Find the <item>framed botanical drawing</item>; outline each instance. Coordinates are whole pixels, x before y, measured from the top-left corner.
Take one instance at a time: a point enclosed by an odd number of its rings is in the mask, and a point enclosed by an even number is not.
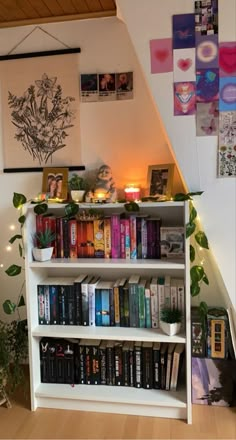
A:
[[[68,183],[68,168],[44,168],[43,171],[43,179],[42,192],[47,194],[48,199],[56,199],[65,200],[67,199]]]
[[[149,195],[155,197],[160,197],[170,198],[172,193],[173,180],[174,168],[174,164],[161,164],[157,165],[150,165],[148,168],[148,181]]]

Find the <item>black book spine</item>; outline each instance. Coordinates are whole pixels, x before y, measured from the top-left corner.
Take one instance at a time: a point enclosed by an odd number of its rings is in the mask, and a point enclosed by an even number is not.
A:
[[[40,342],[40,362],[41,378],[41,382],[44,383],[49,383],[49,342],[48,338],[42,338]]]
[[[142,258],[142,218],[140,217],[136,217],[136,240],[137,254],[137,258],[140,259]]]
[[[59,300],[59,324],[62,325],[67,325],[68,323],[68,293],[67,286],[63,285],[59,285],[61,286],[58,286],[59,292],[59,296],[58,294]]]
[[[57,341],[55,345],[56,349],[56,365],[57,379],[57,383],[65,383],[65,367],[64,356],[65,358],[64,351],[65,344],[64,340],[61,339]]]
[[[152,389],[153,387],[153,358],[152,347],[143,347],[142,350],[142,361],[143,381],[143,388],[148,389]]]
[[[92,346],[91,349],[91,384],[97,385],[100,384],[101,380],[100,379],[100,375],[99,356],[99,351],[98,346]]]
[[[85,362],[86,374],[86,378],[85,380],[86,384],[90,385],[92,382],[92,370],[91,353],[91,346],[85,346]]]
[[[79,384],[80,382],[80,356],[79,347],[79,343],[75,343],[74,346],[74,372],[75,384]]]
[[[130,385],[132,387],[134,387],[134,353],[133,346],[130,346],[129,351],[129,361],[130,375],[129,373]]]
[[[141,345],[135,345],[134,350],[135,369],[134,380],[134,386],[137,388],[141,388],[142,386],[142,352]]]
[[[55,339],[51,338],[49,340],[49,382],[52,383],[56,383],[58,378],[57,371],[57,362],[56,355],[57,343]]]
[[[114,299],[113,288],[112,288],[110,289],[109,290],[109,299],[110,315],[110,326],[115,326],[115,308]]]
[[[124,347],[122,353],[122,361],[123,373],[123,377],[122,381],[124,386],[129,386],[130,384],[130,373],[129,356],[129,350]]]
[[[107,363],[106,352],[106,348],[105,346],[100,344],[99,349],[99,359],[100,377],[100,381],[101,385],[106,385],[106,381],[107,373],[106,374],[107,367],[106,369]]]
[[[50,306],[50,324],[54,325],[59,324],[59,312],[58,308],[59,304],[58,295],[58,290],[57,286],[51,285],[49,285]]]
[[[69,258],[70,254],[70,247],[69,230],[69,220],[68,218],[64,218],[62,219],[63,231],[63,244],[64,258]]]
[[[118,343],[120,342],[116,343],[114,348],[115,364],[115,385],[119,386],[123,385],[123,371],[122,352],[122,343]]]
[[[160,377],[160,349],[158,348],[154,348],[153,351],[153,370],[154,368],[153,375],[153,388],[155,389],[159,389],[161,388]]]
[[[65,383],[74,384],[75,382],[75,344],[68,341],[65,341],[64,354],[64,371]]]
[[[86,382],[86,372],[85,355],[85,346],[83,345],[79,345],[79,362],[80,372],[79,383],[81,384],[85,384]]]
[[[106,373],[107,371],[106,384],[109,385],[114,385],[115,383],[115,375],[114,356],[114,347],[108,345],[106,349],[107,367]]]
[[[71,325],[75,325],[75,298],[74,287],[73,285],[69,285],[67,286],[68,290],[68,324]]]
[[[75,304],[75,325],[81,325],[82,307],[81,290],[81,283],[76,283],[74,284]]]

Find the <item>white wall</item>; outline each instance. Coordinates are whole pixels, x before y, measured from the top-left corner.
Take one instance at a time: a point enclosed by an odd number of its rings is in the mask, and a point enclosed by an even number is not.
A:
[[[80,47],[80,73],[87,73],[111,71],[111,72],[134,71],[134,99],[129,101],[90,103],[80,103],[80,121],[82,157],[82,163],[86,166],[86,170],[94,169],[103,162],[109,163],[113,170],[115,180],[119,188],[123,188],[126,183],[132,181],[139,183],[143,189],[146,185],[147,169],[149,164],[166,163],[173,163],[174,159],[167,145],[167,140],[158,117],[157,111],[149,91],[125,26],[121,21],[116,18],[79,21],[44,25],[40,27],[53,36],[54,38],[36,27],[19,27],[0,30],[0,54],[19,53],[65,48],[63,43],[71,47]],[[0,264],[4,264],[0,269],[0,304],[6,298],[14,299],[19,291],[19,277],[11,279],[3,272],[10,264],[19,262],[15,248],[12,252],[7,253],[5,249],[9,237],[13,235],[9,228],[12,223],[16,224],[17,216],[12,204],[12,198],[13,192],[22,192],[29,198],[35,196],[41,191],[42,179],[42,173],[23,173],[6,174],[0,173]],[[3,148],[7,148],[2,137],[2,129],[0,126],[0,170],[4,167]],[[175,184],[175,191],[183,189],[176,173]],[[2,116],[4,109],[1,105],[0,110]]]
[[[162,2],[155,0],[117,0],[118,9],[122,20],[126,23],[128,31],[152,94],[168,135],[180,168],[186,183],[190,191],[203,190],[204,194],[196,202],[196,206],[201,218],[203,227],[208,237],[212,253],[218,265],[219,272],[214,262],[214,275],[217,279],[223,294],[228,293],[235,308],[236,305],[236,178],[216,178],[217,142],[217,137],[196,137],[195,116],[173,117],[173,73],[160,74],[150,74],[150,63],[149,40],[160,38],[167,38],[172,36],[172,15],[177,14],[194,12],[194,2],[189,0],[166,0]],[[236,0],[219,0],[219,41],[236,41]],[[211,295],[215,296],[214,285],[210,287]]]

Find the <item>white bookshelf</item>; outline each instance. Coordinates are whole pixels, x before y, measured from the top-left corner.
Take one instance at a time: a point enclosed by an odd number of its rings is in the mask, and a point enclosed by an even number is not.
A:
[[[29,340],[29,353],[31,396],[31,408],[34,412],[38,407],[69,409],[115,413],[133,414],[137,415],[185,419],[188,423],[192,423],[191,396],[191,346],[190,323],[190,291],[189,268],[189,244],[187,239],[185,245],[185,260],[166,261],[160,260],[84,259],[55,259],[41,263],[32,260],[32,235],[35,230],[35,222],[34,205],[28,205],[26,209],[25,239],[26,253],[25,267],[26,271],[26,288]],[[48,325],[38,325],[38,314],[37,285],[46,277],[71,277],[75,277],[82,273],[98,275],[107,279],[114,279],[124,276],[129,276],[135,272],[142,276],[162,276],[167,275],[184,278],[185,282],[186,326],[186,332],[170,337],[166,335],[159,329],[112,327],[95,327]],[[150,389],[152,390],[128,387],[84,385],[49,384],[41,383],[40,376],[40,363],[39,342],[42,337],[81,339],[79,338],[142,341],[150,341],[184,343],[186,348],[186,366],[185,382],[176,392]],[[161,217],[163,226],[184,226],[188,221],[188,202],[173,202],[151,203],[147,202],[139,204],[142,213]],[[116,203],[103,205],[79,204],[80,209],[98,208],[104,210],[106,214],[113,212],[124,212],[123,205]],[[49,211],[59,216],[64,212],[64,206],[60,204],[49,204]]]

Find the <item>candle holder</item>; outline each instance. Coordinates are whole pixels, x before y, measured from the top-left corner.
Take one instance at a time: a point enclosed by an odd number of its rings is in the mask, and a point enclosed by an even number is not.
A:
[[[131,186],[127,186],[124,191],[125,193],[125,197],[126,201],[139,201],[140,199],[140,189],[139,187],[135,187],[130,185]]]

